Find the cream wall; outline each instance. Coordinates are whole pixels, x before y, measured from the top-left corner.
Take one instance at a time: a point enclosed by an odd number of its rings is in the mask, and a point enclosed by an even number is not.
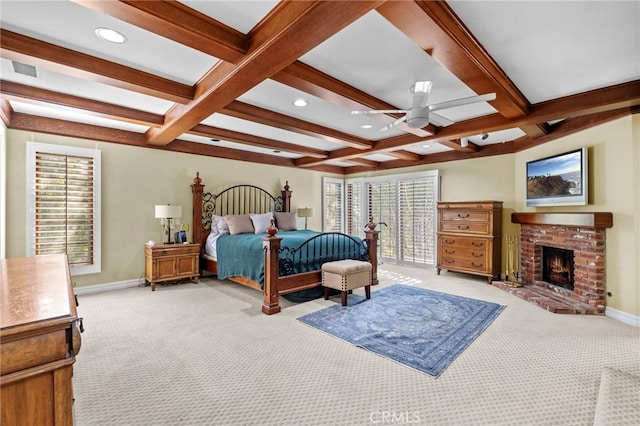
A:
[[[525,206],[524,194],[525,178],[524,166],[526,161],[581,146],[589,146],[591,172],[590,191],[591,204],[583,207],[539,208],[540,211],[609,211],[613,213],[614,227],[607,230],[607,286],[612,295],[608,299],[608,307],[640,318],[640,225],[637,217],[640,210],[640,117],[630,116],[519,153],[498,156],[412,167],[391,171],[354,175],[348,177],[372,176],[440,169],[442,178],[441,200],[499,200],[504,202],[503,234],[518,232],[518,226],[510,223],[510,214],[515,211],[536,211]],[[199,171],[207,190],[215,191],[239,183],[248,183],[263,187],[270,183],[276,192],[288,179],[293,193],[293,208],[313,207],[317,215],[309,220],[309,228],[321,229],[321,187],[322,173],[199,156],[38,134],[33,139],[38,142],[64,144],[101,149],[103,177],[103,226],[102,231],[103,273],[73,278],[79,286],[115,282],[140,278],[143,273],[143,243],[150,239],[161,240],[161,228],[154,216],[153,205],[162,203],[181,204],[185,212],[184,223],[190,223],[191,198],[190,187],[195,172]],[[25,252],[25,146],[32,133],[10,130],[7,134],[7,209],[7,257],[23,256]]]
[[[158,220],[154,218],[154,205],[167,203],[184,207],[182,222],[191,225],[192,200],[190,187],[197,170],[207,191],[219,190],[238,183],[254,184],[277,193],[288,179],[293,192],[292,209],[308,206],[320,211],[321,185],[321,174],[292,168],[263,165],[107,143],[12,130],[7,131],[7,187],[7,257],[25,257],[26,225],[26,142],[31,141],[100,149],[102,158],[102,273],[74,276],[73,280],[79,287],[97,284],[110,283],[142,278],[144,273],[144,243],[149,240],[163,241],[162,229]],[[319,215],[309,219],[309,228],[320,229],[321,220]]]
[[[613,213],[613,227],[606,230],[606,255],[607,291],[612,294],[607,299],[607,306],[640,317],[640,277],[637,266],[640,254],[638,242],[640,231],[638,219],[640,196],[639,166],[638,118],[630,116],[610,122],[516,154],[515,159],[515,168],[516,176],[525,176],[525,163],[533,159],[584,146],[588,147],[590,176],[589,183],[589,205],[583,206],[535,208],[527,208],[524,196],[526,183],[524,179],[516,179],[516,206],[519,211],[589,211]]]

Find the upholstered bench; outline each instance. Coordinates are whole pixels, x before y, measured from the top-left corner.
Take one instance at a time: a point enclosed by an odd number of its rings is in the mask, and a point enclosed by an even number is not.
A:
[[[364,287],[366,298],[370,300],[371,270],[372,268],[369,262],[348,259],[324,263],[322,266],[322,283],[324,300],[328,299],[329,288],[341,291],[341,298],[342,306],[347,306],[347,293],[356,288]]]

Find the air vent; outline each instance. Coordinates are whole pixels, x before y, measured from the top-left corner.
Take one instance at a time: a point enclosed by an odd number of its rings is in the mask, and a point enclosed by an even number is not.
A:
[[[38,77],[36,67],[31,65],[29,65],[14,61],[12,61],[12,65],[14,70],[16,73],[31,77],[37,78]]]

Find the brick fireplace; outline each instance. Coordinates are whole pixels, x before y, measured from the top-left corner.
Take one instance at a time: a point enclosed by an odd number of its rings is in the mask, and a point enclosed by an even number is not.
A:
[[[606,303],[606,229],[612,226],[612,214],[603,212],[595,213],[580,213],[512,213],[512,222],[521,224],[520,243],[520,280],[523,287],[514,289],[513,293],[550,311],[558,313],[604,314]],[[545,281],[543,271],[545,265],[542,253],[547,251],[556,251],[574,253],[571,266],[572,280],[571,286],[556,283],[551,280]]]

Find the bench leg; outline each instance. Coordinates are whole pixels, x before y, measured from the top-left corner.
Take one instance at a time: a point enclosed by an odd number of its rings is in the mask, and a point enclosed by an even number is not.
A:
[[[371,298],[370,289],[370,285],[366,285],[365,287],[365,291],[366,299],[370,299]]]
[[[341,300],[342,306],[347,306],[347,291],[341,291]]]

